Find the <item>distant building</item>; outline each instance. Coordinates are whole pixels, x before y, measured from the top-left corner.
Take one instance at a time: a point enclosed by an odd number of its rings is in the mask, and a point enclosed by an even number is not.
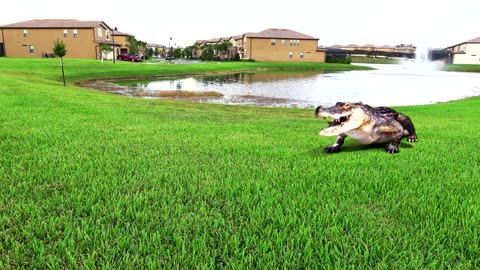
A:
[[[82,21],[70,19],[44,19],[40,20],[31,20],[0,26],[0,56],[23,57],[52,57],[54,44],[55,40],[62,40],[66,45],[67,49],[67,53],[66,57],[73,58],[82,58],[91,59],[100,58],[100,48],[102,44],[114,46],[117,50],[117,53],[121,53],[118,49],[127,45],[123,42],[119,44],[117,40],[113,41],[112,34],[113,30],[104,21]]]
[[[318,48],[318,38],[287,29],[277,29],[271,28],[260,32],[251,32],[240,35],[228,37],[197,41],[196,46],[200,48],[196,55],[201,55],[201,46],[209,44],[217,44],[228,40],[233,45],[231,50],[226,56],[231,58],[233,54],[238,54],[241,59],[251,59],[256,61],[297,62],[325,62],[326,52],[324,49]]]
[[[256,33],[245,33],[244,53],[243,56],[247,59],[254,59],[258,61],[281,61],[304,62],[325,62],[326,51],[318,49],[318,38],[317,38],[287,29],[269,29]]]
[[[117,30],[114,30],[112,35],[114,36],[115,42],[119,47],[119,54],[115,54],[118,55],[130,52],[130,44],[127,40],[131,37],[133,37],[133,35],[127,33],[121,32]]]
[[[329,52],[333,52],[338,53],[340,49],[344,52],[341,53],[347,53],[352,56],[382,57],[387,58],[387,57],[404,58],[414,58],[415,54],[416,48],[407,46],[397,47],[392,46],[388,45],[376,46],[372,44],[360,45],[353,44],[345,45],[336,44],[334,45],[325,47]]]
[[[148,45],[147,43],[147,48],[150,50],[152,50],[154,56],[164,57],[166,56],[165,51],[166,53],[166,47],[163,45],[149,43]],[[154,53],[157,52],[158,52],[158,54]]]
[[[449,61],[453,64],[480,64],[480,37],[472,39],[463,42],[446,48],[449,53]]]

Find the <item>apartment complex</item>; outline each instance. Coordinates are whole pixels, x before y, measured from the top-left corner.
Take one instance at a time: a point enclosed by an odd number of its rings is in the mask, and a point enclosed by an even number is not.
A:
[[[473,39],[462,42],[446,48],[449,52],[450,61],[449,62],[453,64],[480,64],[480,37],[478,37]]]
[[[360,45],[352,44],[346,45],[342,45],[336,44],[336,45],[325,47],[328,50],[341,50],[351,55],[364,55],[382,57],[404,57],[411,58],[415,56],[416,48],[408,46],[392,47],[394,46],[386,45],[380,46],[376,46],[372,44]]]
[[[122,42],[122,36],[114,42],[114,37],[112,37],[113,30],[104,21],[83,21],[68,19],[44,19],[40,20],[31,20],[0,26],[0,56],[23,57],[51,57],[55,40],[61,40],[67,45],[67,57],[72,58],[100,58],[101,51],[100,48],[102,44],[114,46],[117,54],[126,47],[126,40]]]
[[[272,28],[259,32],[251,32],[239,35],[228,37],[197,41],[196,44],[199,48],[204,45],[220,43],[228,40],[233,45],[229,53],[232,54],[238,54],[241,59],[251,59],[257,61],[307,62],[325,62],[326,50],[318,48],[318,38],[287,29],[277,29]],[[196,54],[201,54],[201,51]]]

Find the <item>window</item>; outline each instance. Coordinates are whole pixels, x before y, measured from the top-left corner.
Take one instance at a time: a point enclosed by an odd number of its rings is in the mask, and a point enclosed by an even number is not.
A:
[[[105,36],[106,40],[110,40],[110,34],[109,30],[106,30],[105,32]]]
[[[30,53],[34,53],[34,45],[29,45],[29,51]]]
[[[289,52],[289,58],[293,58],[293,52]]]
[[[284,46],[286,46],[286,40],[282,39],[281,41],[281,45]]]
[[[299,46],[299,40],[290,40],[290,46]]]
[[[104,36],[103,35],[102,29],[100,28],[98,28],[97,31],[97,35],[100,37]]]
[[[24,29],[23,31],[23,35],[26,39],[28,33],[26,29]]]
[[[302,52],[300,52],[300,58],[304,58],[304,53]]]
[[[73,31],[73,37],[76,38],[78,37],[78,31],[79,30],[75,29]]]
[[[64,35],[64,38],[67,38],[68,36],[68,31],[66,28],[64,31],[63,37]]]
[[[276,39],[271,39],[271,45],[274,46],[276,45]]]

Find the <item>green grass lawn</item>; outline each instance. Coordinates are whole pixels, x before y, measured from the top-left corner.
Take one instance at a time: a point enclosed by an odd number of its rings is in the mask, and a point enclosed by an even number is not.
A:
[[[74,83],[89,79],[102,78],[231,72],[235,70],[262,69],[347,69],[351,66],[319,64],[232,63],[188,65],[148,64],[122,62],[102,64],[98,61],[65,59],[67,87],[63,86],[58,59],[0,58],[0,269],[7,269],[200,269],[480,269],[480,142],[478,138],[480,98],[423,106],[395,107],[410,116],[417,127],[419,143],[402,142],[399,154],[386,154],[382,148],[366,148],[348,138],[340,154],[327,154],[322,150],[335,139],[318,136],[319,130],[326,126],[326,121],[314,118],[313,110],[232,106],[126,97],[78,87]]]

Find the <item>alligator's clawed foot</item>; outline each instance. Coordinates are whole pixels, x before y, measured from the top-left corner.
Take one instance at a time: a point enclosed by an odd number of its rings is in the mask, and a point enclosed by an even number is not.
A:
[[[328,146],[325,148],[325,152],[330,153],[336,153],[340,151],[340,146],[335,144],[334,145]]]
[[[399,151],[398,147],[390,144],[385,150],[386,152],[391,154],[396,153],[400,152]]]
[[[411,135],[413,136],[408,136],[407,141],[410,142],[418,142],[418,140],[416,136],[417,135]]]

